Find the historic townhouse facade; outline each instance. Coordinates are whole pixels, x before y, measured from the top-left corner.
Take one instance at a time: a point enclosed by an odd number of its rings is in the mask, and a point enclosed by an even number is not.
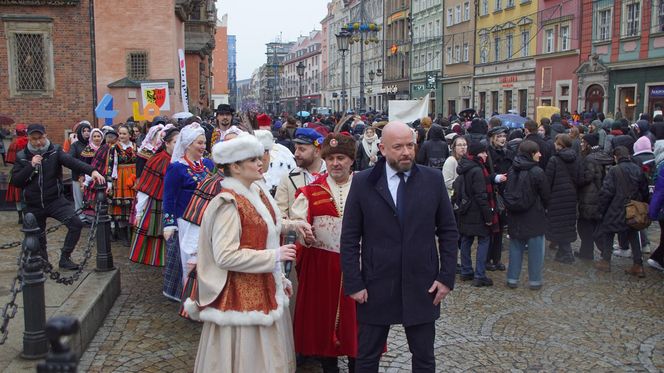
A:
[[[413,99],[422,97],[431,92],[429,109],[430,113],[440,112],[441,105],[442,91],[439,81],[442,70],[443,28],[443,0],[412,0],[411,6],[412,20],[412,48],[410,66],[410,92]]]
[[[303,110],[310,111],[313,107],[317,107],[321,105],[320,81],[321,69],[321,45],[323,38],[321,30],[313,30],[308,35],[299,37],[283,60],[283,69],[281,75],[281,110],[293,113]],[[297,72],[297,66],[301,63],[305,66],[303,75],[301,80]],[[300,93],[302,93],[301,102],[300,99]]]
[[[488,116],[493,113],[524,112],[530,116],[534,115],[535,107],[535,61],[533,57],[536,51],[538,28],[538,2],[529,0],[479,0],[476,20],[474,84],[474,98],[475,108]]]
[[[476,11],[474,1],[466,0],[446,0],[444,10],[444,44],[442,49],[443,57],[442,80],[442,107],[437,111],[447,117],[464,109],[473,107],[472,100],[472,81],[474,70],[475,52],[475,27]]]

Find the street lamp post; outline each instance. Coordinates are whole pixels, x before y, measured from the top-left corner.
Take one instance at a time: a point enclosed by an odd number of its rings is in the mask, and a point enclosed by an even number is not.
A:
[[[342,102],[342,111],[345,113],[347,109],[346,104],[345,78],[345,54],[349,48],[349,44],[351,33],[344,29],[338,34],[336,34],[337,44],[338,51],[341,53],[342,65],[342,86],[341,90]]]
[[[301,60],[296,67],[297,74],[299,78],[299,95],[298,106],[300,113],[302,110],[302,78],[304,74],[305,66]]]

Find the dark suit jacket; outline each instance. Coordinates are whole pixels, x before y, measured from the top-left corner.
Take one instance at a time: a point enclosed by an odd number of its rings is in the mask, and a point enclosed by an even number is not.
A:
[[[436,279],[450,288],[454,287],[458,233],[453,212],[440,171],[429,167],[414,165],[406,185],[406,217],[404,225],[399,222],[395,206],[388,188],[385,159],[380,159],[375,167],[355,174],[345,206],[341,239],[341,260],[345,293],[349,295],[364,289],[368,290],[368,302],[356,305],[358,322],[379,325],[401,324],[408,326],[432,322],[440,316],[440,306],[433,306],[433,295],[427,292]],[[439,244],[437,252],[436,236]]]

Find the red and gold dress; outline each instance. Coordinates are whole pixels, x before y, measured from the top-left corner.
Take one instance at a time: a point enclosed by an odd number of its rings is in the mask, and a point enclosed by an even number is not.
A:
[[[355,301],[344,294],[340,264],[340,240],[343,212],[352,177],[344,184],[339,185],[324,173],[310,184],[299,189],[291,210],[291,218],[298,220],[305,220],[311,224],[317,239],[309,248],[299,244],[296,265],[299,284],[297,294],[294,319],[294,335],[296,352],[300,355],[330,357],[342,356],[357,357],[357,326]]]
[[[296,367],[287,295],[284,288],[289,286],[276,259],[281,226],[275,202],[255,182],[249,190],[236,179],[228,178],[222,182],[222,192],[211,201],[201,223],[197,268],[198,290],[193,297],[186,300],[185,308],[193,320],[204,321],[195,364],[194,372],[294,372]]]
[[[106,178],[108,182],[112,182],[111,204],[110,213],[117,221],[129,221],[131,214],[131,207],[136,195],[136,193],[133,187],[136,180],[136,155],[133,143],[125,144],[119,142],[110,147],[108,155]]]

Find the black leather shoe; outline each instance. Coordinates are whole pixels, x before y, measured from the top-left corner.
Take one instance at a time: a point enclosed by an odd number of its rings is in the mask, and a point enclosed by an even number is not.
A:
[[[75,270],[79,269],[79,265],[72,261],[70,257],[67,257],[63,256],[62,258],[61,256],[59,263],[59,267],[60,269],[69,270]]]
[[[470,281],[474,279],[474,274],[462,275],[464,274],[460,275],[460,279],[463,281]]]
[[[490,278],[486,277],[482,278],[475,278],[473,281],[473,286],[478,287],[493,286],[493,282]]]
[[[500,262],[496,264],[495,263],[496,270],[500,271],[504,271],[506,270],[506,266],[502,263]]]
[[[495,264],[491,263],[487,263],[485,266],[485,269],[488,271],[495,271],[497,270],[497,266]]]

